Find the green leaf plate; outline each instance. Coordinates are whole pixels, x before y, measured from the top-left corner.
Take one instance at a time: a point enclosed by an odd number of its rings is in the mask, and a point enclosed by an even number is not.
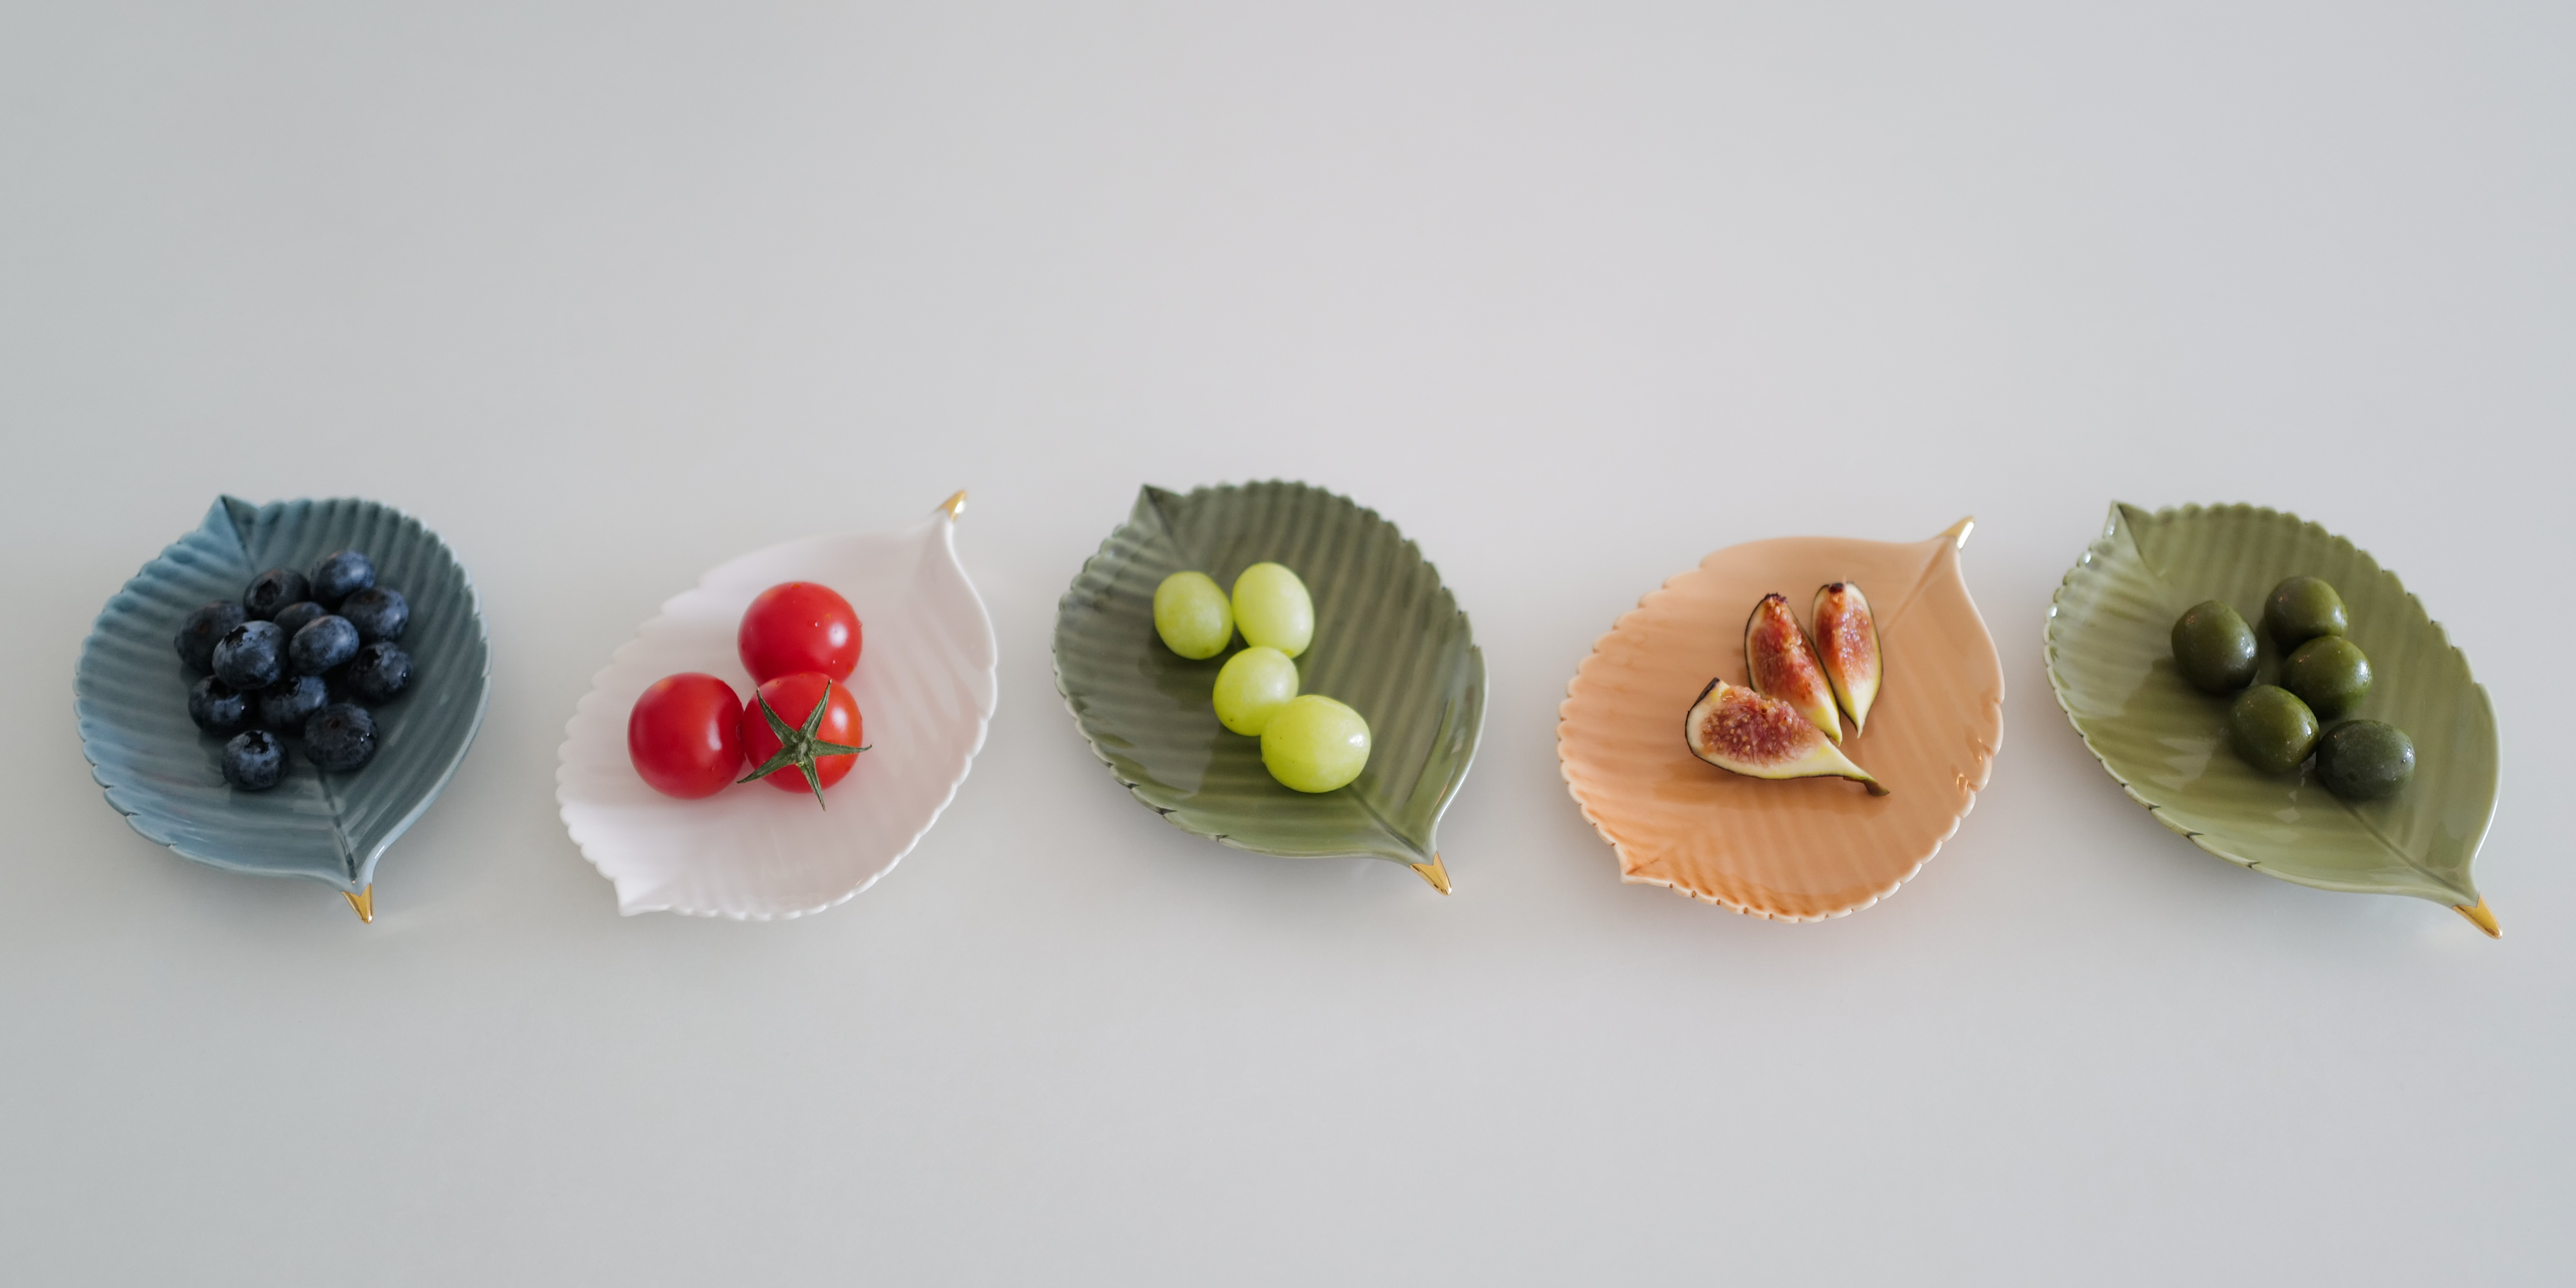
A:
[[[2398,579],[2348,540],[2290,514],[2246,505],[2190,506],[2154,512],[2115,502],[2105,530],[2064,579],[2048,615],[2045,650],[2051,686],[2089,750],[2156,819],[2213,855],[2281,879],[2328,890],[2406,895],[2453,907],[2492,936],[2498,925],[2471,881],[2470,868],[2495,813],[2498,754],[2492,703],[2463,656]],[[2339,589],[2350,614],[2349,636],[2372,660],[2373,685],[2357,716],[2393,724],[2409,733],[2419,758],[2414,779],[2386,800],[2349,804],[2329,794],[2307,766],[2294,775],[2262,775],[2224,747],[2225,701],[2192,689],[2176,672],[2170,653],[2170,626],[2190,605],[2217,598],[2257,623],[2264,597],[2283,577],[2319,575]],[[2270,683],[2279,665],[2267,640],[2258,681]]]
[[[1061,601],[1053,648],[1057,686],[1091,748],[1137,799],[1183,830],[1247,851],[1287,856],[1369,855],[1405,864],[1445,894],[1450,886],[1434,834],[1476,751],[1484,709],[1486,673],[1466,616],[1417,547],[1376,513],[1331,492],[1288,481],[1199,488],[1185,495],[1145,486],[1129,518],[1085,565]],[[1172,572],[1197,569],[1227,587],[1246,566],[1272,560],[1295,570],[1314,596],[1317,625],[1311,647],[1298,658],[1302,691],[1335,697],[1359,711],[1369,723],[1374,746],[1367,767],[1352,785],[1314,796],[1281,787],[1263,768],[1257,739],[1225,731],[1210,707],[1213,682],[1227,655],[1200,661],[1183,659],[1161,644],[1151,618],[1153,591]]]

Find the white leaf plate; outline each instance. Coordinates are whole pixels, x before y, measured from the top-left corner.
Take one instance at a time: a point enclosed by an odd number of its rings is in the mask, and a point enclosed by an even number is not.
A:
[[[955,555],[952,527],[966,495],[960,492],[921,523],[903,531],[807,537],[754,552],[709,570],[696,587],[666,602],[613,657],[576,708],[560,751],[557,795],[564,824],[586,858],[614,884],[622,914],[665,911],[752,921],[791,918],[831,908],[870,886],[911,850],[954,796],[983,742],[996,703],[997,645],[986,609]],[[811,795],[742,783],[701,801],[667,798],[646,785],[631,766],[624,736],[630,708],[646,686],[668,674],[698,670],[724,678],[746,700],[753,688],[737,657],[735,639],[741,614],[760,590],[791,579],[821,582],[848,598],[863,623],[863,654],[848,684],[861,709],[868,751],[819,809]]]

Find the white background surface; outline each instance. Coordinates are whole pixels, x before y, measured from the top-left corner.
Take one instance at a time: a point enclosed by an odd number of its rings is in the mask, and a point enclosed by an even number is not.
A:
[[[2576,897],[2567,848],[2570,408],[2576,405],[2576,20],[2565,5],[1501,6],[135,6],[19,4],[0,10],[0,418],[10,490],[0,692],[0,1278],[23,1283],[2565,1282],[2576,1273],[2570,1016]],[[2433,904],[2304,890],[2202,856],[2127,801],[2066,728],[2039,662],[2046,600],[2112,501],[2260,500],[2346,532],[2402,574],[2470,655],[2500,708],[2504,799],[2477,873],[2508,935],[2496,944]],[[1794,532],[1920,539],[1973,512],[1966,573],[2001,647],[2010,691],[1994,780],[1954,841],[1895,899],[1823,926],[1776,926],[1619,881],[1556,777],[1554,707],[1590,641],[1642,593],[1719,545]],[[949,814],[898,871],[853,904],[788,925],[624,918],[555,819],[552,767],[564,719],[616,643],[709,564],[804,531],[903,525],[961,485],[974,491],[959,539],[1002,641],[1001,705],[990,743]],[[1193,840],[1136,806],[1085,751],[1050,687],[1055,597],[1147,480],[1175,486],[1277,475],[1344,489],[1418,537],[1473,615],[1492,675],[1483,751],[1442,832],[1455,898],[1384,862],[1262,860]],[[197,868],[132,835],[89,783],[70,713],[72,660],[98,604],[221,493],[379,496],[436,526],[478,578],[497,655],[491,718],[448,794],[384,861],[371,928],[327,889]]]

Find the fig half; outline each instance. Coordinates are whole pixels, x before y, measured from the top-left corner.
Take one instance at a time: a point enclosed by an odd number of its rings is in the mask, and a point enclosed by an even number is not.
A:
[[[1689,710],[1685,724],[1686,743],[1695,756],[1722,769],[1760,779],[1786,779],[1833,776],[1861,782],[1872,795],[1887,795],[1889,790],[1843,755],[1805,715],[1786,702],[1714,678]]]
[[[1865,730],[1865,722],[1881,682],[1881,656],[1877,628],[1865,597],[1855,584],[1839,582],[1821,586],[1814,601],[1814,636],[1822,668],[1843,711],[1849,714],[1857,734]]]
[[[1834,693],[1805,630],[1791,610],[1784,595],[1773,592],[1757,604],[1746,624],[1745,650],[1750,686],[1761,695],[1784,701],[1816,726],[1827,738],[1839,743],[1841,734]]]

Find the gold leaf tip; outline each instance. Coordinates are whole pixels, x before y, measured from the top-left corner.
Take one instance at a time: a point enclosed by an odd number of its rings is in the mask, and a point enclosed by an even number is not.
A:
[[[1940,535],[1954,539],[1955,548],[1963,549],[1975,524],[1974,516],[1969,516],[1962,519]]]
[[[357,893],[343,892],[344,896],[363,923],[372,924],[374,917],[372,903],[372,884]]]
[[[960,489],[936,508],[946,513],[953,522],[961,515],[966,503],[968,494],[966,490]]]
[[[2482,897],[2475,906],[2463,905],[2454,905],[2454,909],[2492,938],[2501,939],[2500,925]]]
[[[1436,890],[1444,896],[1452,893],[1451,883],[1440,855],[1436,851],[1430,862],[1410,865],[1411,869],[1419,875]]]

